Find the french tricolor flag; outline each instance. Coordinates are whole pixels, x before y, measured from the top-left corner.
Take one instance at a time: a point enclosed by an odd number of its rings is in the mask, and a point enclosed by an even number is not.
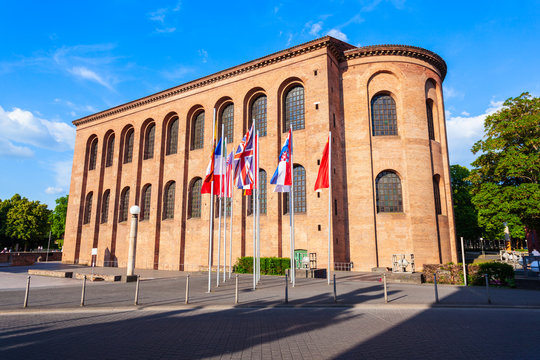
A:
[[[292,150],[292,131],[290,129],[284,145],[279,156],[279,161],[278,166],[273,175],[271,179],[270,183],[276,185],[274,191],[275,192],[289,192],[292,185],[292,181],[291,166],[290,162]]]
[[[219,139],[218,143],[215,148],[214,155],[211,159],[208,165],[205,177],[203,184],[201,188],[201,194],[207,193],[211,193],[211,183],[213,180],[214,195],[220,195],[220,184],[225,174],[226,170],[225,158],[222,139]]]

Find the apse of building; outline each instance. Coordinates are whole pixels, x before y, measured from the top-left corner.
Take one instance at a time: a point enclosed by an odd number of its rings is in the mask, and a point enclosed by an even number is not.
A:
[[[228,151],[236,147],[254,120],[260,135],[260,177],[262,192],[260,224],[261,256],[289,257],[289,207],[286,196],[274,192],[269,182],[278,162],[278,157],[289,127],[293,127],[295,196],[295,249],[317,254],[317,267],[327,267],[328,215],[328,190],[316,193],[313,189],[327,135],[332,132],[332,266],[367,272],[374,267],[392,266],[392,254],[414,254],[417,270],[424,264],[457,261],[442,84],[446,73],[446,63],[431,51],[411,46],[391,45],[356,47],[328,36],[311,41],[74,121],[77,129],[62,262],[90,264],[92,248],[98,248],[97,266],[126,266],[130,225],[129,207],[136,204],[140,209],[135,268],[200,271],[208,266],[210,195],[199,193],[213,146],[213,113],[225,129]],[[249,200],[236,190],[233,198],[232,259],[252,254],[253,217]],[[214,240],[213,264],[217,263],[217,244]],[[218,237],[218,224],[214,221],[214,239]]]

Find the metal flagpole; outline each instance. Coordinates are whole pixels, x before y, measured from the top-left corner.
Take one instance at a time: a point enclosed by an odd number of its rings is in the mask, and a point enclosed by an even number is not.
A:
[[[252,208],[253,230],[253,290],[257,289],[256,288],[257,278],[257,263],[256,259],[257,255],[256,232],[256,179],[254,178],[252,186]],[[256,157],[253,153],[252,165],[255,165]],[[254,149],[256,149],[256,141],[257,140],[253,141]],[[254,173],[254,177],[257,176]]]
[[[331,177],[332,179],[331,172],[332,174],[331,167],[331,151],[332,147],[331,138],[331,132],[329,132],[328,146],[328,178],[329,182],[328,203],[328,266],[327,275],[328,285],[330,285],[331,263],[331,243],[332,223],[331,218],[332,220],[332,184]]]
[[[219,167],[220,171],[220,184],[218,197],[219,201],[219,208],[218,231],[218,239],[217,244],[218,242],[217,266],[216,283],[219,288],[220,282],[220,268],[221,246],[221,231],[222,209],[222,197],[223,183],[222,179],[223,163],[223,152],[224,128],[224,124],[222,124],[221,140],[222,144],[220,148],[221,156]]]
[[[260,185],[259,181],[260,179],[259,175],[260,171],[259,158],[259,131],[257,131],[257,160],[257,203],[256,214],[257,218],[257,235],[256,233],[257,239],[257,282],[259,282],[261,277],[260,262],[260,251],[261,253],[260,244]]]
[[[231,170],[230,176],[231,186],[231,206],[230,223],[230,227],[229,248],[229,279],[231,278],[232,268],[232,237],[233,233],[232,229],[233,221],[233,209],[234,201],[233,203],[234,188],[235,184],[234,183],[234,166]],[[234,146],[233,149],[234,151]],[[234,155],[233,158],[234,159]],[[233,161],[234,164],[234,160]]]
[[[212,262],[213,232],[213,193],[213,178],[212,176],[211,187],[210,210],[210,215],[209,238],[209,249],[208,272],[208,293],[212,292],[211,291],[211,266]],[[213,116],[213,135],[214,147],[215,145],[215,126],[216,114],[216,110],[214,107]],[[214,150],[211,157],[215,157]]]
[[[295,287],[295,279],[296,263],[294,257],[295,244],[294,229],[294,177],[293,154],[293,146],[292,123],[290,126],[290,133],[291,135],[289,141],[290,156],[291,176],[290,201],[290,221],[291,223],[290,227],[291,235],[291,251],[292,267],[291,276],[292,286]]]
[[[48,243],[46,258],[46,262],[48,262],[48,258],[50,246],[51,236],[52,232],[50,229]]]
[[[226,195],[228,190],[228,177],[226,176],[227,166],[225,161],[225,169],[223,174],[222,172],[222,177],[224,184],[223,189],[224,189],[223,193],[224,201],[224,217],[223,224],[224,222],[223,243],[224,252],[223,257],[223,282],[227,281],[226,280],[227,256],[226,242],[227,236],[227,199],[228,199]],[[226,146],[227,142],[227,138],[225,138],[223,155],[226,162],[227,156],[227,148]]]

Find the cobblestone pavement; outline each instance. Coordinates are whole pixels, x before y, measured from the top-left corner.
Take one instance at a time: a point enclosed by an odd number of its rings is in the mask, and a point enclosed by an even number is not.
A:
[[[540,310],[500,309],[449,309],[439,308],[423,310],[401,309],[362,309],[341,307],[337,308],[261,308],[191,309],[164,311],[132,310],[118,311],[91,311],[87,309],[69,312],[20,313],[0,316],[0,359],[267,359],[515,359],[538,359],[537,330],[540,326]]]

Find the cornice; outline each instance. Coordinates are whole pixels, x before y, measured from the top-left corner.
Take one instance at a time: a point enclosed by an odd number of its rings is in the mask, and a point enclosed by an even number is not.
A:
[[[432,65],[440,72],[442,81],[445,77],[447,72],[447,66],[445,61],[440,56],[433,52],[419,47],[402,45],[375,45],[362,47],[344,51],[344,57],[348,60],[364,57],[377,56],[404,56],[422,60]]]

